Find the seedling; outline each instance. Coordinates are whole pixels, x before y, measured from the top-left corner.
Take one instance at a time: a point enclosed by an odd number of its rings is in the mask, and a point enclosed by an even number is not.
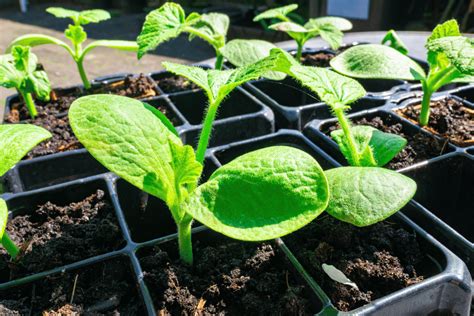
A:
[[[323,17],[310,19],[303,26],[291,20],[287,15],[298,8],[297,3],[285,6],[276,8],[265,11],[256,16],[253,20],[256,22],[265,19],[278,19],[282,21],[269,26],[270,29],[287,33],[292,38],[297,42],[297,50],[296,57],[297,61],[301,61],[303,47],[309,39],[319,36],[324,40],[329,43],[330,47],[335,50],[341,46],[343,37],[343,32],[352,29],[352,24],[349,20],[339,17]]]
[[[191,224],[194,218],[214,230],[235,239],[250,241],[268,240],[288,234],[306,225],[325,210],[338,218],[360,226],[370,225],[389,216],[406,204],[416,191],[416,184],[410,179],[398,173],[382,168],[344,167],[323,171],[317,161],[301,150],[285,146],[275,146],[254,151],[239,157],[214,172],[208,181],[199,185],[205,155],[214,120],[220,103],[235,87],[249,80],[257,79],[268,71],[290,72],[292,57],[279,49],[271,50],[270,56],[248,66],[224,71],[210,70],[170,63],[164,63],[165,68],[178,75],[184,76],[201,87],[207,95],[209,103],[196,153],[190,145],[183,145],[172,125],[161,112],[137,100],[114,95],[93,95],[80,98],[73,103],[69,112],[70,122],[74,133],[91,154],[107,168],[140,189],[165,201],[177,225],[179,250],[182,261],[192,264]],[[336,99],[340,96],[331,88],[326,91]]]
[[[37,56],[30,52],[30,48],[23,46],[17,45],[12,47],[10,54],[0,55],[0,86],[7,88],[14,88],[18,90],[22,97],[29,113],[32,118],[34,118],[38,115],[32,94],[37,98],[44,101],[48,101],[50,97],[51,86],[46,73],[43,71],[37,70]]]
[[[14,45],[23,45],[32,47],[40,45],[51,44],[57,45],[65,49],[71,55],[77,66],[83,84],[86,89],[90,89],[91,85],[86,74],[83,63],[86,56],[93,49],[99,47],[106,47],[126,51],[137,51],[138,47],[136,43],[132,41],[114,40],[98,40],[91,43],[83,49],[82,44],[87,40],[87,34],[82,26],[91,23],[98,23],[102,21],[110,19],[110,14],[106,11],[98,9],[92,10],[78,11],[55,7],[51,7],[45,10],[51,14],[59,18],[71,18],[74,23],[69,25],[65,32],[65,36],[70,40],[72,47],[60,40],[50,36],[39,34],[29,34],[18,37],[10,44],[6,51],[9,52]]]
[[[193,12],[186,16],[185,12],[178,3],[168,2],[159,8],[151,12],[147,15],[140,34],[137,38],[137,42],[139,46],[138,53],[138,58],[140,58],[147,52],[154,49],[164,42],[175,38],[184,33],[189,34],[189,39],[191,40],[198,37],[205,41],[214,48],[216,57],[215,69],[222,69],[224,57],[228,58],[230,62],[237,66],[244,66],[255,62],[264,57],[268,56],[270,49],[276,46],[265,41],[255,40],[243,41],[237,40],[226,42],[227,33],[230,21],[227,15],[219,13],[215,13],[201,14]],[[231,43],[231,47],[226,46]]]
[[[34,125],[20,124],[5,124],[0,126],[0,176],[2,176],[19,161],[21,160],[23,156],[39,143],[51,137],[51,134],[46,130],[40,127]],[[6,203],[3,199],[0,198],[0,242],[14,260],[19,253],[19,249],[11,239],[5,229],[8,221],[8,211]]]
[[[474,40],[461,36],[457,22],[453,20],[449,20],[434,29],[426,44],[428,51],[429,72],[427,76],[423,69],[414,61],[395,49],[381,45],[361,45],[353,47],[332,59],[330,63],[333,68],[340,73],[354,78],[385,79],[396,79],[420,81],[422,85],[423,95],[419,120],[419,126],[425,126],[429,124],[430,103],[432,95],[444,85],[454,82],[474,82]]]

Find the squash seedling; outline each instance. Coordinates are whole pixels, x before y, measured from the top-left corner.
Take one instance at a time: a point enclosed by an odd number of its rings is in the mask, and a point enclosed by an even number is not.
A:
[[[99,47],[106,47],[126,51],[137,51],[138,47],[135,41],[113,40],[98,40],[91,43],[84,48],[81,46],[87,40],[87,34],[82,26],[91,23],[98,23],[102,21],[110,19],[110,15],[107,11],[98,9],[81,11],[72,10],[56,7],[51,7],[45,10],[51,14],[59,18],[70,18],[73,22],[65,31],[66,38],[70,40],[72,47],[60,40],[50,36],[39,34],[29,34],[21,36],[12,41],[6,51],[9,52],[14,45],[23,45],[32,47],[40,45],[53,44],[62,47],[71,55],[77,66],[83,84],[86,89],[90,89],[91,85],[86,74],[83,63],[86,56],[93,49]]]
[[[370,225],[391,215],[407,203],[416,190],[416,184],[410,179],[398,173],[382,168],[350,167],[337,168],[324,172],[316,160],[301,150],[285,146],[273,146],[248,153],[217,169],[206,183],[199,184],[204,158],[216,113],[221,102],[234,88],[247,81],[257,79],[268,71],[288,71],[291,57],[280,49],[273,49],[269,56],[251,65],[226,71],[210,70],[170,63],[163,63],[169,71],[186,77],[201,87],[207,95],[209,103],[196,153],[190,145],[183,145],[171,123],[157,110],[137,100],[114,95],[93,95],[80,98],[73,103],[69,112],[70,123],[76,136],[92,155],[107,168],[138,188],[165,201],[177,225],[179,251],[182,261],[192,264],[191,222],[195,219],[212,229],[232,238],[248,241],[262,241],[286,235],[308,224],[325,210],[336,217],[360,226]],[[334,93],[333,88],[326,93]]]
[[[2,176],[28,153],[31,149],[41,142],[51,137],[51,134],[46,130],[38,126],[25,124],[4,124],[0,126],[0,176]],[[4,200],[0,198],[0,243],[14,260],[19,253],[19,249],[11,239],[5,229],[8,221],[8,211],[6,203]]]
[[[423,69],[414,61],[397,50],[387,46],[371,44],[352,47],[330,61],[331,66],[340,73],[354,78],[377,79],[396,79],[420,81],[422,85],[423,95],[419,120],[419,126],[426,126],[429,122],[430,104],[432,95],[444,85],[454,82],[474,82],[474,40],[466,37],[461,36],[457,22],[452,19],[435,28],[426,43],[428,54],[429,72],[427,76]]]
[[[178,3],[168,2],[159,8],[154,10],[147,15],[140,34],[137,38],[137,42],[139,46],[138,53],[138,58],[140,58],[147,52],[154,49],[164,42],[175,38],[184,33],[189,34],[189,39],[191,40],[197,37],[205,41],[214,48],[216,57],[215,65],[215,69],[222,69],[224,58],[225,57],[236,66],[244,66],[255,62],[264,57],[267,57],[271,48],[275,48],[275,45],[261,40],[234,40],[227,43],[226,38],[230,21],[227,15],[219,13],[213,13],[201,14],[193,12],[186,16],[184,9]]]
[[[30,48],[25,46],[16,45],[11,48],[11,54],[0,55],[0,86],[7,88],[15,88],[21,94],[31,118],[35,118],[38,114],[32,95],[34,94],[36,98],[47,102],[50,98],[51,86],[48,78],[46,72],[37,69],[37,58],[35,54],[31,53]]]
[[[312,38],[319,36],[329,44],[332,49],[336,50],[341,46],[343,37],[343,31],[347,31],[352,29],[352,24],[349,20],[339,17],[330,17],[332,16],[309,19],[303,26],[291,20],[287,15],[298,8],[298,4],[291,4],[286,6],[271,9],[263,12],[254,17],[253,21],[257,22],[266,19],[279,19],[281,22],[270,25],[269,28],[277,31],[285,32],[296,41],[297,47],[296,59],[300,62],[302,55],[302,51],[306,42]]]

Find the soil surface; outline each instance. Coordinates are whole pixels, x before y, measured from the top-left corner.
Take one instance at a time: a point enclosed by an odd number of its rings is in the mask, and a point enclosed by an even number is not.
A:
[[[120,228],[112,208],[103,191],[98,191],[81,201],[62,206],[57,205],[50,202],[40,205],[25,215],[19,215],[8,221],[6,230],[15,243],[22,248],[22,252],[14,261],[10,262],[10,258],[4,249],[0,247],[0,281],[3,282],[61,266],[117,249],[122,243]]]
[[[299,231],[284,239],[287,244],[306,269],[322,287],[331,299],[334,305],[341,311],[349,311],[364,305],[374,300],[411,285],[421,282],[424,276],[417,273],[416,269],[424,258],[414,233],[410,233],[396,225],[387,221],[363,228],[359,228],[337,220],[326,214]],[[353,282],[357,285],[359,289],[336,282],[329,278],[322,268],[323,263],[332,265],[341,271]]]
[[[465,107],[461,101],[450,98],[446,98],[438,101],[431,102],[428,128],[433,130],[437,133],[453,142],[462,146],[466,146],[474,144],[474,110],[469,111],[467,107]],[[402,115],[412,120],[417,122],[420,114],[420,108],[415,108],[420,105],[417,104],[398,111]]]
[[[396,134],[403,137],[407,140],[407,144],[404,149],[393,158],[385,167],[394,170],[405,168],[414,164],[443,154],[447,149],[446,142],[440,141],[433,137],[422,133],[410,134],[405,134],[402,123],[389,124],[385,123],[381,117],[377,116],[372,118],[360,118],[352,119],[353,125],[365,125],[370,126],[387,133]],[[331,131],[339,128],[338,124],[330,127],[327,133],[329,135]]]
[[[174,76],[170,76],[160,79],[156,80],[157,84],[162,91],[166,93],[173,93],[191,90],[198,89],[200,87],[186,78],[181,76],[173,75]]]
[[[52,275],[27,286],[17,287],[0,294],[0,315],[36,315],[40,316],[91,315],[143,315],[144,311],[134,283],[133,273],[124,260],[111,260],[67,273]]]
[[[299,284],[286,266],[284,256],[272,243],[252,244],[226,240],[213,246],[206,245],[198,240],[194,240],[194,266],[190,267],[175,259],[171,259],[168,253],[157,247],[141,259],[146,282],[149,287],[158,315],[306,315],[315,313],[310,306],[309,300],[304,291],[304,286]]]
[[[94,87],[89,91],[84,91],[78,88],[65,92],[61,91],[57,92],[52,91],[50,101],[46,102],[35,100],[36,107],[38,112],[38,117],[50,115],[55,115],[67,112],[73,101],[82,96],[93,94],[114,94],[139,99],[154,96],[158,94],[155,84],[152,79],[142,74],[137,77],[128,76],[123,80],[109,85]],[[13,104],[11,109],[5,120],[6,122],[13,123],[30,119],[29,114],[23,102]]]
[[[302,64],[303,64],[307,66],[324,67],[330,67],[329,61],[336,56],[332,53],[318,52],[319,53],[310,54],[306,54],[301,58]]]

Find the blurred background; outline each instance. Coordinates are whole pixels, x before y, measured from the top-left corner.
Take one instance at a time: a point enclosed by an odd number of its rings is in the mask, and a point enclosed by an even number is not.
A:
[[[179,2],[187,12],[220,12],[229,15],[231,19],[231,27],[229,31],[229,39],[238,38],[257,38],[275,42],[289,39],[282,33],[266,29],[273,21],[257,23],[251,21],[255,15],[269,8],[294,3],[299,3],[299,9],[290,17],[294,20],[303,22],[308,18],[328,15],[341,16],[350,19],[355,27],[351,32],[366,31],[380,31],[390,29],[416,31],[430,31],[437,24],[451,18],[456,18],[464,32],[474,32],[474,0],[292,0],[212,0],[188,0]],[[113,19],[97,24],[90,24],[85,27],[89,39],[118,39],[135,40],[140,30],[147,13],[167,2],[160,0],[70,0],[56,1],[34,0],[0,0],[0,54],[13,39],[26,33],[40,33],[50,35],[65,40],[63,32],[69,23],[69,19],[58,19],[44,11],[48,6],[58,6],[76,10],[102,8],[111,12]],[[86,57],[85,66],[91,78],[116,73],[134,73],[155,71],[161,69],[161,61],[166,60],[180,62],[196,62],[212,57],[214,53],[212,48],[200,40],[188,41],[184,34],[177,39],[161,45],[155,52],[148,54],[138,62],[134,53],[126,53],[108,49],[96,49]],[[80,83],[79,77],[70,56],[62,49],[49,45],[33,48],[48,73],[53,86],[64,86]],[[0,106],[5,97],[14,91],[0,88]],[[425,44],[421,40],[420,47]]]

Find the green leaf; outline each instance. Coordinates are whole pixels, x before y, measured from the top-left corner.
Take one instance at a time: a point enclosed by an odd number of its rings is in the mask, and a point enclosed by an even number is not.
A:
[[[198,187],[190,196],[186,204],[186,212],[190,214],[197,220],[212,229],[230,237],[241,240],[254,241],[273,239],[290,233],[306,225],[323,212],[327,205],[329,196],[327,181],[319,164],[311,156],[296,148],[281,146],[276,146],[257,150],[239,157],[216,171],[207,182]]]
[[[277,18],[286,17],[287,14],[297,9],[299,5],[295,4],[292,4],[284,6],[267,10],[261,13],[254,17],[253,21],[256,22],[265,19],[270,19]]]
[[[383,166],[393,159],[405,146],[407,142],[403,137],[395,134],[385,133],[369,126],[355,126],[351,128],[352,135],[355,141],[356,148],[359,154],[360,166],[370,167],[373,166]],[[350,165],[354,166],[356,165],[352,158],[347,140],[344,135],[343,131],[340,129],[335,131],[331,132],[331,137],[335,140],[344,156],[345,156]]]
[[[270,25],[269,28],[271,29],[283,32],[303,33],[307,33],[310,31],[309,30],[302,26],[298,24],[291,22],[280,22]]]
[[[357,81],[338,74],[328,69],[305,66],[295,64],[292,66],[290,71],[292,76],[304,85],[316,93],[320,99],[332,107],[345,106],[357,100],[366,94],[365,90]]]
[[[141,32],[137,38],[137,42],[139,47],[138,52],[138,58],[140,58],[147,52],[155,48],[162,43],[174,38],[180,34],[189,23],[197,21],[194,17],[190,22],[186,22],[185,13],[181,6],[175,3],[168,2],[159,8],[150,12],[147,16],[142,28]]]
[[[47,12],[59,18],[71,18],[76,25],[83,25],[91,23],[97,23],[111,18],[110,13],[104,10],[98,9],[79,11],[72,10],[59,7],[51,7],[46,9]]]
[[[73,102],[69,112],[70,124],[77,138],[95,158],[107,168],[140,189],[165,201],[172,210],[179,202],[187,196],[188,186],[196,184],[203,168],[195,159],[191,146],[183,146],[181,140],[164,125],[161,120],[140,101],[125,97],[113,95],[91,95],[80,98]]]
[[[384,44],[389,43],[389,47],[391,47],[403,54],[406,55],[408,54],[408,49],[404,43],[398,35],[394,29],[388,31],[382,40],[381,44]]]
[[[335,57],[330,61],[330,65],[338,72],[345,75],[356,78],[387,79],[418,80],[422,77],[426,76],[422,68],[416,62],[392,48],[383,45],[373,44],[359,45],[350,48]]]
[[[84,56],[91,50],[97,47],[104,47],[111,48],[124,51],[129,51],[134,52],[138,51],[138,45],[135,41],[115,40],[99,40],[93,42],[85,47],[83,51],[82,56]]]
[[[76,44],[80,44],[84,42],[87,38],[87,35],[82,26],[76,25],[69,25],[67,29],[65,31],[65,35],[72,43]]]
[[[0,239],[2,238],[5,231],[8,219],[8,210],[6,202],[2,199],[0,197]]]
[[[74,54],[68,45],[62,41],[57,39],[50,36],[39,34],[29,34],[18,37],[11,42],[5,51],[6,53],[10,53],[13,47],[19,45],[32,47],[42,45],[48,44],[52,44],[60,46],[64,48],[72,55]]]
[[[344,35],[341,30],[340,30],[335,26],[331,24],[327,23],[328,24],[323,24],[318,27],[319,34],[323,40],[324,40],[329,43],[330,47],[335,50],[337,50],[342,44],[342,40]]]
[[[269,56],[271,50],[277,47],[270,42],[259,40],[246,40],[236,39],[228,42],[221,50],[221,54],[232,64],[237,67],[247,66]],[[263,76],[272,80],[282,80],[287,76],[283,73],[279,72],[268,72]]]
[[[174,126],[170,120],[159,110],[147,103],[143,102],[146,109],[147,109],[153,113],[168,129],[170,131],[175,135],[179,137],[179,134]]]
[[[6,55],[0,55],[0,86],[7,88],[17,88],[21,86],[23,80],[24,74],[16,69],[14,63],[13,58],[10,53]]]
[[[51,134],[46,130],[38,126],[25,124],[4,124],[0,126],[0,176],[3,175],[26,155],[31,149],[41,142],[51,137]]]
[[[346,31],[351,30],[353,26],[351,22],[345,18],[329,16],[325,16],[327,17],[322,17],[310,19],[305,25],[305,28],[310,29],[317,27],[324,24],[330,24],[334,26],[341,31]]]
[[[197,21],[190,26],[186,29],[190,34],[190,40],[192,40],[196,35],[207,41],[213,46],[217,48],[221,48],[225,45],[226,39],[227,34],[230,22],[229,18],[227,15],[219,13],[211,13],[207,14],[203,14]]]
[[[438,39],[432,40],[427,43],[427,49],[431,52],[437,53],[441,53],[445,55],[451,64],[452,64],[463,74],[470,75],[474,75],[474,45],[472,39],[460,36],[451,36],[447,37],[443,37]]]
[[[44,101],[48,101],[50,97],[51,89],[51,85],[46,72],[42,71],[35,71],[35,72],[31,74],[28,78],[32,81],[33,91],[37,98]]]
[[[37,61],[37,57],[31,52],[29,47],[23,46],[16,46],[12,48],[12,52],[13,60],[15,64],[15,68],[20,71],[27,73],[31,73],[36,70]]]
[[[332,216],[342,221],[347,222],[359,227],[371,225],[387,218],[403,207],[412,198],[416,191],[416,183],[408,177],[393,171],[384,168],[370,167],[341,167],[325,171],[329,184],[331,195],[328,206],[326,210]]]
[[[427,43],[431,42],[430,41],[444,37],[453,36],[461,36],[461,35],[457,21],[454,19],[452,19],[447,21],[442,24],[437,25],[430,36],[427,40]]]

